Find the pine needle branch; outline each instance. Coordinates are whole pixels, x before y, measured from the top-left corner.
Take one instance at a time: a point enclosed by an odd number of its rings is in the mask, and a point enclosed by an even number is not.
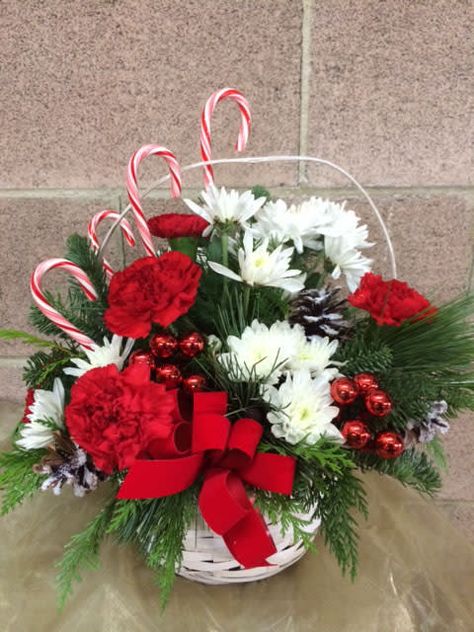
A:
[[[25,499],[32,496],[40,487],[43,481],[42,477],[34,472],[32,467],[40,461],[45,452],[44,450],[25,450],[15,449],[10,452],[0,453],[0,488],[3,492],[1,511],[1,515],[7,514]]]
[[[353,581],[357,575],[358,563],[358,543],[357,522],[351,511],[355,509],[367,518],[367,505],[365,491],[361,481],[350,470],[342,477],[325,480],[324,490],[320,496],[318,506],[318,513],[321,519],[321,532],[325,543],[336,558],[344,576],[348,571]]]
[[[61,611],[73,590],[74,583],[82,580],[80,573],[83,570],[96,570],[99,565],[99,548],[107,532],[107,528],[116,502],[114,497],[87,526],[84,530],[74,535],[66,545],[64,549],[64,554],[62,558],[56,565],[59,570],[57,577],[58,595],[58,606]]]
[[[358,463],[362,470],[375,470],[382,474],[388,475],[398,480],[405,486],[409,486],[420,492],[431,496],[441,488],[441,478],[438,471],[426,453],[415,449],[411,448],[404,452],[401,456],[396,459],[390,460],[383,460],[372,454],[365,454],[358,452],[356,456]]]
[[[176,571],[182,560],[182,545],[185,534],[196,515],[197,505],[197,490],[193,487],[178,494],[159,499],[117,501],[107,531],[112,534],[120,541],[125,542],[136,543],[143,554],[145,558],[147,565],[155,571],[157,583],[160,589],[160,600],[163,608],[166,605],[173,585]]]
[[[49,353],[40,350],[29,358],[23,372],[23,379],[29,387],[36,388],[51,389],[55,378],[58,377],[63,377],[63,369],[69,364],[71,357],[79,355],[73,348],[55,346]]]

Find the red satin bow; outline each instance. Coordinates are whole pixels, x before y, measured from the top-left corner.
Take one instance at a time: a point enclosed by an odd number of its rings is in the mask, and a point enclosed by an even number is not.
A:
[[[172,458],[139,459],[132,465],[117,495],[118,499],[142,499],[157,498],[179,493],[194,483],[199,474],[203,473],[203,482],[198,503],[202,515],[211,530],[222,536],[233,557],[244,567],[249,568],[268,565],[266,559],[277,551],[263,518],[247,496],[244,483],[275,493],[289,495],[292,491],[295,467],[295,458],[269,453],[255,453],[263,432],[262,425],[252,419],[243,418],[232,424],[225,416],[227,405],[227,395],[224,391],[194,394],[194,412],[192,425],[187,422],[177,424],[170,440],[153,444],[150,450],[154,456]],[[189,451],[190,430],[193,434]]]

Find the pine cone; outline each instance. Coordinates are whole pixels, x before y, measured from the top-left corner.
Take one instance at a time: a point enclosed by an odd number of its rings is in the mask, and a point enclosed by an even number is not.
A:
[[[347,337],[351,327],[350,323],[344,319],[342,312],[346,306],[346,300],[339,298],[339,288],[328,287],[319,289],[306,289],[297,294],[290,304],[289,322],[293,325],[298,324],[303,327],[308,338],[313,336],[328,337],[332,339],[342,339]]]
[[[53,488],[55,494],[59,494],[64,484],[71,484],[76,495],[80,496],[95,489],[100,481],[105,479],[105,475],[95,468],[89,456],[68,437],[57,430],[54,434],[54,441],[48,448],[48,452],[33,469],[37,474],[49,476],[42,484],[42,490]]]

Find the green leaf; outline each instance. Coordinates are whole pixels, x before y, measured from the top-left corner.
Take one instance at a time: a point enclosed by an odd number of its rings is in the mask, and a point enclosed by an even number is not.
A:
[[[252,187],[251,192],[254,196],[256,199],[261,197],[265,197],[269,202],[272,198],[271,193],[264,187],[260,185],[254,185],[256,186]]]
[[[11,341],[19,341],[25,344],[38,346],[43,347],[53,347],[57,344],[53,341],[42,339],[23,331],[17,330],[4,329],[0,329],[0,340]]]
[[[171,249],[175,251],[178,251],[190,257],[194,262],[196,259],[198,244],[198,239],[191,237],[181,237],[179,238],[170,239],[169,242]]]

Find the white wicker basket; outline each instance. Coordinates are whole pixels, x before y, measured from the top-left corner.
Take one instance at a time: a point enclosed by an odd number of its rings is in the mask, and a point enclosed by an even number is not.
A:
[[[176,574],[191,580],[213,585],[256,581],[267,578],[283,570],[297,561],[305,554],[306,550],[301,541],[294,542],[292,532],[282,535],[279,523],[274,524],[268,523],[268,528],[277,549],[276,553],[267,559],[270,566],[245,569],[232,557],[221,537],[209,530],[203,522],[199,521],[195,528],[189,530],[184,539],[183,562]],[[320,524],[320,518],[315,518],[309,522],[304,531],[315,536]],[[304,520],[310,520],[313,512],[309,514],[299,514]]]

